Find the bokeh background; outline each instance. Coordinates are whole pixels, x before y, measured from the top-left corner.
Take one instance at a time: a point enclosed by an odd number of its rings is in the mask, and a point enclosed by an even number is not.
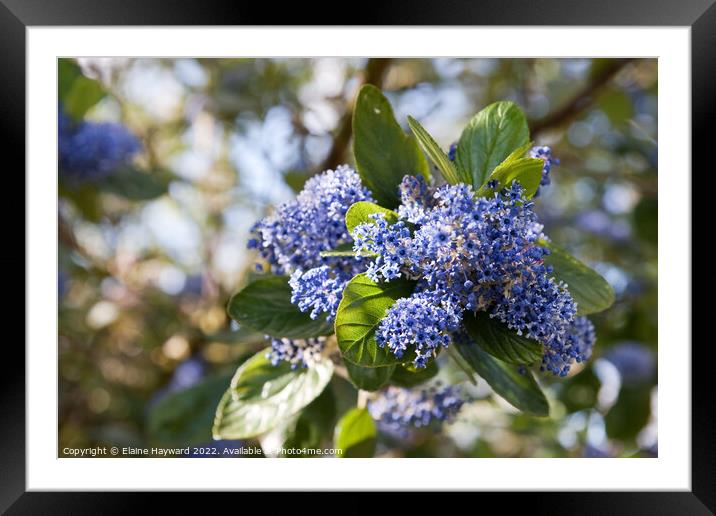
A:
[[[59,456],[65,447],[108,446],[182,446],[211,443],[210,428],[216,404],[237,364],[266,345],[261,337],[230,324],[225,312],[226,301],[251,275],[254,255],[245,249],[250,226],[274,206],[292,197],[310,175],[343,162],[351,163],[350,120],[352,99],[362,83],[370,82],[383,88],[402,124],[410,113],[447,149],[473,114],[492,101],[507,99],[517,102],[528,113],[534,142],[551,146],[560,161],[537,204],[548,235],[604,275],[617,291],[617,301],[610,310],[592,317],[599,335],[593,359],[565,380],[542,379],[552,405],[552,418],[529,418],[492,396],[484,382],[469,391],[475,401],[465,405],[458,419],[438,433],[424,433],[404,442],[380,442],[379,456],[532,457],[648,457],[657,455],[657,61],[652,59],[95,59],[75,59],[85,77],[98,81],[105,96],[84,115],[87,120],[123,122],[142,142],[135,166],[163,186],[153,199],[137,200],[91,185],[64,185],[60,176],[58,281],[59,309]],[[329,424],[353,401],[343,380],[334,379],[326,416]],[[460,373],[446,366],[443,374],[460,380]]]

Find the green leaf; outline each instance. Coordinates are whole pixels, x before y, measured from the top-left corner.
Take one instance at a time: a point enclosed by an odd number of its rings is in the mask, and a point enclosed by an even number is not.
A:
[[[492,171],[514,151],[529,142],[529,130],[525,116],[521,109],[513,102],[501,101],[489,105],[474,116],[463,131],[459,140],[456,152],[456,162],[459,167],[471,173],[473,186],[478,189],[486,182]]]
[[[376,438],[377,432],[375,423],[367,410],[358,408],[354,408],[344,415],[336,426],[335,437],[335,448],[340,450],[337,455],[343,458],[372,457],[375,452]]]
[[[422,126],[419,122],[408,115],[408,125],[414,134],[420,145],[436,166],[446,181],[450,184],[465,183],[470,185],[472,181],[471,174],[463,169],[455,166],[448,156],[440,147],[426,130]]]
[[[351,205],[346,214],[345,219],[348,232],[352,235],[355,228],[359,225],[365,223],[375,224],[375,221],[369,216],[378,213],[384,214],[386,222],[391,225],[397,222],[399,218],[397,213],[369,201],[360,201]]]
[[[605,424],[608,437],[624,441],[630,441],[635,439],[643,427],[648,423],[651,412],[651,388],[647,386],[622,386],[619,396],[615,404],[605,416]]]
[[[517,366],[503,362],[483,350],[474,341],[465,343],[455,343],[459,353],[477,373],[481,377],[488,383],[495,392],[519,410],[537,416],[549,416],[549,403],[529,369],[519,373]]]
[[[386,384],[395,370],[396,366],[394,365],[383,367],[365,367],[353,364],[345,360],[345,365],[351,382],[356,388],[368,391],[376,391]]]
[[[611,285],[599,274],[575,258],[564,250],[545,240],[540,240],[538,244],[549,249],[551,253],[544,258],[545,264],[553,267],[553,274],[556,279],[565,282],[572,298],[577,303],[577,315],[585,315],[600,312],[610,307],[615,299],[615,294]]]
[[[353,114],[352,124],[354,141],[353,145],[356,167],[363,182],[372,192],[379,204],[390,208],[397,207],[400,201],[397,188],[405,175],[422,175],[427,179],[429,175],[428,163],[413,136],[405,133],[395,119],[391,105],[379,89],[371,85],[364,85],[359,92]]]
[[[223,375],[204,379],[188,389],[166,395],[154,405],[149,413],[147,423],[147,430],[150,442],[160,446],[175,447],[206,443],[211,441],[211,427],[214,416],[215,408],[222,396],[230,379],[229,375]]]
[[[515,331],[510,329],[503,323],[498,320],[491,318],[484,312],[479,312],[475,315],[467,312],[464,317],[464,324],[469,335],[476,344],[483,350],[504,362],[510,364],[525,365],[532,364],[541,360],[543,352],[542,344],[535,340],[518,335]]]
[[[302,411],[295,425],[284,442],[284,448],[305,449],[312,449],[321,448],[326,435],[331,439],[336,421],[336,401],[333,391],[330,386],[325,388],[319,396],[306,407]],[[286,457],[316,457],[317,455],[309,453],[293,453],[282,455]]]
[[[411,365],[401,365],[397,366],[390,380],[391,383],[399,386],[408,388],[416,386],[425,382],[437,375],[438,371],[438,367],[435,360],[431,360],[426,366],[425,368],[419,369]]]
[[[514,181],[518,181],[525,191],[526,198],[532,198],[539,187],[541,181],[544,162],[538,158],[533,158],[525,157],[511,160],[509,157],[499,165],[498,165],[490,175],[486,183],[478,190],[477,195],[481,196],[485,196],[490,194],[496,190],[500,190],[510,186]],[[488,188],[487,184],[492,181],[497,181],[496,188]]]
[[[214,439],[242,439],[256,436],[271,430],[279,424],[288,420],[319,396],[332,377],[333,367],[331,360],[324,360],[304,369],[292,369],[285,361],[274,367],[266,356],[270,347],[253,356],[238,369],[217,407],[212,432]]]
[[[313,321],[308,314],[300,311],[297,306],[290,302],[291,289],[285,276],[266,275],[260,277],[252,282],[230,299],[227,310],[229,315],[240,324],[258,332],[281,338],[299,339],[327,335],[333,333],[332,325],[326,321],[324,316]]]
[[[158,174],[144,172],[131,168],[123,168],[102,179],[97,185],[100,190],[118,195],[130,200],[141,201],[153,199],[167,192],[168,185],[167,181],[158,177]]]
[[[370,367],[386,366],[408,361],[408,356],[398,360],[389,350],[378,347],[374,335],[379,323],[396,300],[410,295],[414,287],[412,282],[399,279],[380,284],[373,282],[364,274],[358,274],[347,284],[337,311],[335,328],[339,347],[344,359],[355,364]]]
[[[100,83],[83,75],[78,65],[67,59],[58,59],[58,98],[62,102],[65,113],[69,115],[76,120],[80,120],[88,110],[96,104],[105,96],[106,92]]]

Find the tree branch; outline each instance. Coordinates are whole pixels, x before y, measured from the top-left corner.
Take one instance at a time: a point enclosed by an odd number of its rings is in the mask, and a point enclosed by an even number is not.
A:
[[[628,58],[624,59],[615,59],[607,64],[592,77],[588,84],[569,101],[553,112],[541,119],[530,122],[530,134],[535,135],[546,130],[562,126],[570,121],[593,104],[601,89],[607,85],[618,73],[634,60],[633,58]]]
[[[334,138],[332,146],[327,157],[321,166],[320,170],[332,169],[342,163],[351,138],[352,130],[352,119],[353,105],[356,99],[353,99],[347,107],[339,123],[339,128]],[[367,63],[363,71],[363,77],[359,87],[365,84],[372,84],[380,88],[382,86],[385,74],[391,63],[392,59],[388,58],[370,58]]]

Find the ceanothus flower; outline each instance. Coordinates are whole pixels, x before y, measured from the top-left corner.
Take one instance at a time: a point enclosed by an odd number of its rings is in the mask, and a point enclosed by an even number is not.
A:
[[[552,165],[559,165],[559,159],[553,157],[549,146],[534,146],[528,153],[529,157],[542,159],[544,162],[540,184],[541,186],[545,186],[551,183],[550,173]],[[539,186],[534,197],[538,197],[541,188]]]
[[[400,218],[414,224],[422,224],[426,216],[426,210],[429,205],[431,196],[430,187],[422,176],[414,176],[406,175],[401,182],[399,189],[401,201],[398,211]]]
[[[450,145],[448,152],[448,159],[451,161],[455,161],[457,149],[457,143],[454,143]]]
[[[424,326],[429,326],[431,318],[460,321],[462,311],[484,311],[520,334],[539,341],[563,354],[562,348],[577,349],[573,337],[568,337],[568,329],[576,316],[576,305],[564,284],[551,277],[552,269],[543,263],[549,250],[536,244],[542,233],[531,201],[525,198],[523,188],[516,182],[489,197],[478,197],[470,185],[460,184],[439,187],[429,197],[419,180],[405,178],[401,186],[401,194],[408,207],[397,210],[402,220],[390,225],[383,214],[372,215],[373,221],[357,226],[355,233],[354,250],[357,255],[366,252],[378,255],[368,267],[368,275],[375,281],[389,281],[400,276],[419,280],[421,295],[409,303],[432,306],[433,312],[423,309]],[[409,348],[418,355],[417,366],[423,365],[436,347],[427,345],[397,323],[400,319],[398,311],[405,308],[408,301],[401,301],[388,310],[384,323],[378,329],[376,338],[399,357]],[[554,359],[549,360],[549,370],[559,374],[574,360],[584,355],[577,353],[567,357],[558,369]],[[440,329],[447,335],[457,329],[453,326]]]
[[[461,311],[457,305],[449,299],[437,300],[428,292],[418,292],[407,298],[398,299],[387,311],[375,334],[375,340],[380,347],[387,347],[396,357],[402,358],[407,351],[416,353],[413,363],[417,368],[424,368],[440,346],[446,347],[451,343],[450,332],[457,330],[461,321]]]
[[[139,140],[124,125],[116,123],[83,121],[75,124],[60,110],[58,120],[58,164],[61,175],[71,183],[78,184],[100,180],[114,172],[131,161],[133,157],[141,148]]]
[[[580,363],[589,359],[596,339],[596,335],[593,324],[584,316],[575,318],[565,331],[554,336],[545,342],[545,346],[541,369],[549,371],[558,376],[566,376],[569,372],[572,362]]]
[[[271,343],[271,350],[267,355],[273,365],[276,366],[283,362],[288,362],[292,369],[304,368],[314,363],[319,359],[325,345],[326,340],[325,337],[319,337],[304,339],[275,338],[267,336]]]
[[[434,422],[453,421],[464,402],[458,391],[455,387],[437,385],[429,388],[417,389],[409,389],[390,386],[383,390],[375,399],[368,401],[368,411],[383,430],[404,436],[411,427],[425,427]]]
[[[310,312],[310,318],[315,319],[324,312],[328,314],[328,320],[332,319],[336,312],[341,299],[343,290],[354,274],[338,269],[331,269],[327,264],[310,269],[304,273],[298,269],[288,281],[292,289],[291,302],[297,305],[302,312]]]
[[[291,274],[292,300],[303,311],[310,311],[311,317],[315,318],[327,311],[329,319],[333,317],[343,288],[349,279],[366,268],[361,260],[350,257],[322,257],[321,253],[351,242],[345,223],[345,214],[352,204],[359,201],[371,201],[372,197],[368,189],[363,186],[357,173],[350,167],[343,165],[334,170],[328,170],[308,180],[296,199],[283,204],[272,214],[256,223],[252,230],[255,236],[249,242],[248,247],[258,249],[261,256],[271,265],[273,272],[280,274]]]

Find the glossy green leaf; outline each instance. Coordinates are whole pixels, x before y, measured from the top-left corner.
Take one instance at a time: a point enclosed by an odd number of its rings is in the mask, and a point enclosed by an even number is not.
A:
[[[350,381],[358,389],[369,391],[375,391],[379,389],[388,382],[396,368],[394,365],[383,367],[366,367],[353,364],[351,362],[345,361],[344,363],[347,370]]]
[[[413,136],[406,134],[395,119],[391,105],[379,89],[371,85],[364,85],[359,92],[353,114],[353,145],[356,167],[364,184],[369,188],[380,205],[393,208],[399,204],[398,186],[406,174],[430,177],[427,162]]]
[[[479,376],[483,378],[495,392],[519,410],[537,416],[549,416],[549,403],[530,370],[519,371],[517,366],[503,362],[489,354],[474,342],[455,343],[460,354]]]
[[[344,290],[343,296],[337,311],[335,328],[339,347],[344,359],[355,364],[370,367],[387,366],[410,360],[407,356],[401,360],[385,349],[378,347],[374,337],[375,332],[386,311],[399,298],[409,296],[414,288],[414,283],[399,279],[380,284],[372,281],[364,274],[359,274],[350,281]]]
[[[409,126],[421,147],[436,166],[446,181],[450,184],[464,183],[471,184],[472,180],[470,173],[456,166],[430,135],[417,120],[409,116],[408,121]]]
[[[542,357],[543,347],[538,341],[521,336],[500,321],[489,317],[484,311],[476,314],[466,313],[464,317],[464,325],[469,335],[481,349],[489,353],[503,362],[510,364],[525,365],[532,364],[540,361]]]
[[[229,315],[241,325],[249,328],[255,331],[281,338],[283,337],[297,339],[314,337],[333,333],[332,325],[322,316],[315,320],[311,319],[308,313],[301,312],[298,307],[290,302],[291,289],[285,276],[265,275],[257,278],[230,299],[227,310]]]
[[[204,379],[191,387],[177,392],[168,394],[157,402],[150,410],[147,422],[147,431],[150,442],[155,445],[171,447],[176,446],[185,446],[206,443],[211,441],[211,426],[214,418],[215,408],[222,396],[230,379],[229,375],[223,375]]]
[[[512,159],[508,158],[494,169],[487,181],[476,193],[480,196],[484,196],[492,194],[493,192],[510,186],[514,181],[518,181],[520,185],[524,188],[526,198],[532,198],[539,187],[541,181],[544,162],[538,158],[522,157],[524,158]],[[493,181],[497,183],[494,188],[487,187],[487,184]]]
[[[553,274],[556,279],[566,283],[571,296],[577,304],[577,315],[585,315],[600,312],[610,307],[615,299],[615,294],[611,285],[599,274],[575,258],[564,250],[545,240],[540,240],[539,245],[546,247],[551,251],[544,259],[544,263],[553,267]]]
[[[459,140],[456,152],[456,160],[457,166],[471,173],[473,187],[478,189],[486,182],[492,171],[514,151],[529,142],[529,130],[525,116],[521,109],[513,102],[501,101],[489,105],[474,116],[464,130]]]
[[[375,423],[367,410],[358,408],[354,408],[344,415],[336,426],[334,447],[339,450],[338,456],[343,458],[372,457],[375,452],[376,438],[377,432]]]
[[[370,216],[377,213],[382,213],[385,217],[386,223],[393,224],[398,221],[398,214],[391,210],[382,207],[377,204],[367,201],[360,201],[351,205],[346,214],[345,218],[347,230],[351,234],[358,225],[365,223],[369,223],[373,224],[375,221]]]
[[[435,360],[431,360],[426,366],[425,368],[419,369],[411,365],[401,365],[397,366],[390,380],[390,383],[403,387],[410,388],[421,384],[431,379],[436,376],[439,370]]]
[[[240,439],[254,437],[264,433],[287,421],[319,396],[332,377],[333,367],[331,360],[323,360],[304,369],[292,369],[286,362],[274,367],[266,356],[270,348],[259,352],[241,366],[234,375],[216,410],[213,429],[214,439]]]

